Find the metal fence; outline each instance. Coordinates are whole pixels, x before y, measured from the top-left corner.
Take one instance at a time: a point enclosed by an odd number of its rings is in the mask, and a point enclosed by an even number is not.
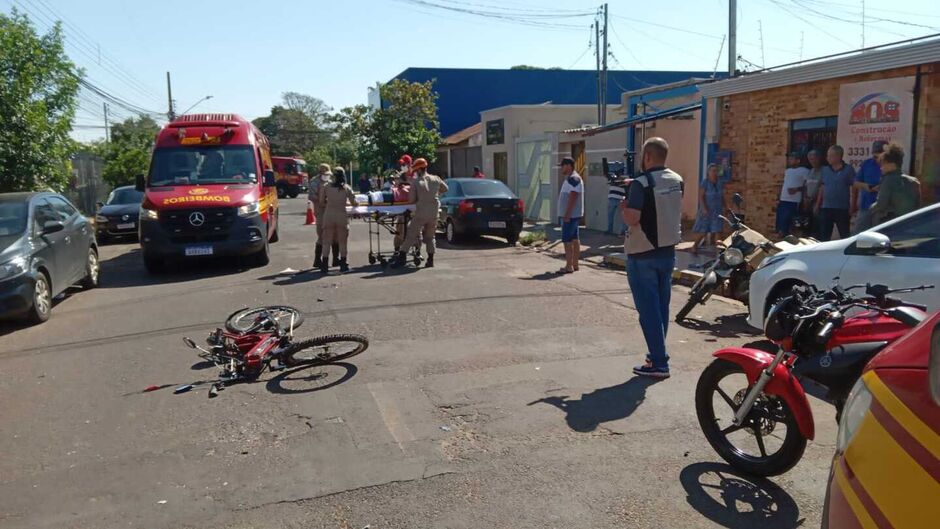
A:
[[[72,164],[72,178],[69,184],[69,188],[63,194],[87,216],[93,216],[96,210],[96,203],[105,200],[110,192],[110,188],[102,179],[103,160],[94,154],[81,152],[73,155],[71,160]]]

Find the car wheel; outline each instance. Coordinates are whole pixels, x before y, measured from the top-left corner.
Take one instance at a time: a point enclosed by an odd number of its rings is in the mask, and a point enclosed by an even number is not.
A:
[[[36,324],[42,323],[48,320],[51,314],[52,302],[52,294],[49,280],[43,272],[38,272],[34,284],[33,303],[28,315],[30,322]]]
[[[796,280],[785,280],[771,288],[771,292],[768,296],[763,309],[762,321],[766,319],[767,315],[772,307],[781,299],[790,295],[792,288],[799,285],[806,285],[802,281]]]
[[[99,245],[103,245],[108,244],[109,240],[109,236],[106,234],[101,234],[96,236],[96,239],[99,244]]]
[[[165,269],[165,263],[163,259],[145,254],[144,253],[143,258],[144,266],[147,272],[151,274],[157,274],[162,273]]]
[[[279,241],[279,220],[275,220],[275,228],[273,233],[270,238],[270,243],[275,243]]]
[[[460,240],[460,236],[457,234],[455,226],[452,220],[448,219],[445,225],[445,238],[448,243],[453,245],[458,244]]]
[[[99,283],[100,264],[98,258],[98,252],[92,247],[90,247],[88,253],[88,257],[86,261],[86,266],[85,275],[81,282],[81,286],[85,289],[91,289],[97,287]]]
[[[252,257],[252,264],[257,267],[262,267],[268,265],[270,261],[270,257],[269,248],[270,241],[265,237],[263,248],[256,253]]]
[[[507,235],[506,239],[509,246],[515,246],[518,241],[519,237],[519,232],[514,231],[510,231]]]

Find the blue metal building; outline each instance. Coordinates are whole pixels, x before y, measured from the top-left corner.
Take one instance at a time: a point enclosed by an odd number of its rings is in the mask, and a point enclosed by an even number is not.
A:
[[[479,122],[481,111],[511,104],[596,104],[597,92],[596,72],[592,70],[519,70],[497,69],[423,68],[408,68],[394,78],[415,82],[434,81],[434,89],[439,96],[437,103],[442,136],[447,136]],[[608,104],[619,104],[622,92],[682,81],[694,77],[710,77],[713,72],[681,71],[619,71],[609,70],[608,75]]]

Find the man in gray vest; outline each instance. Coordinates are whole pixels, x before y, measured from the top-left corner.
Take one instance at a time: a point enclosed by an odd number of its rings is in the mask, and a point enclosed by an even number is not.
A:
[[[628,255],[626,266],[629,284],[639,316],[639,321],[648,349],[645,365],[635,367],[633,371],[636,375],[662,379],[669,377],[668,356],[665,345],[673,271],[675,266],[675,245],[681,241],[681,212],[684,183],[681,176],[665,167],[669,146],[663,138],[652,137],[643,144],[641,168],[643,172],[630,185],[623,209],[623,219],[630,229],[624,246]]]

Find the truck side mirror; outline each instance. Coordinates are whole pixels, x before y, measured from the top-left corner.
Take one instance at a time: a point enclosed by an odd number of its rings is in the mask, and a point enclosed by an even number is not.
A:
[[[135,189],[140,192],[145,192],[145,178],[143,174],[137,174],[135,182]]]
[[[263,187],[276,187],[276,180],[274,171],[270,170],[265,170],[263,174]]]

